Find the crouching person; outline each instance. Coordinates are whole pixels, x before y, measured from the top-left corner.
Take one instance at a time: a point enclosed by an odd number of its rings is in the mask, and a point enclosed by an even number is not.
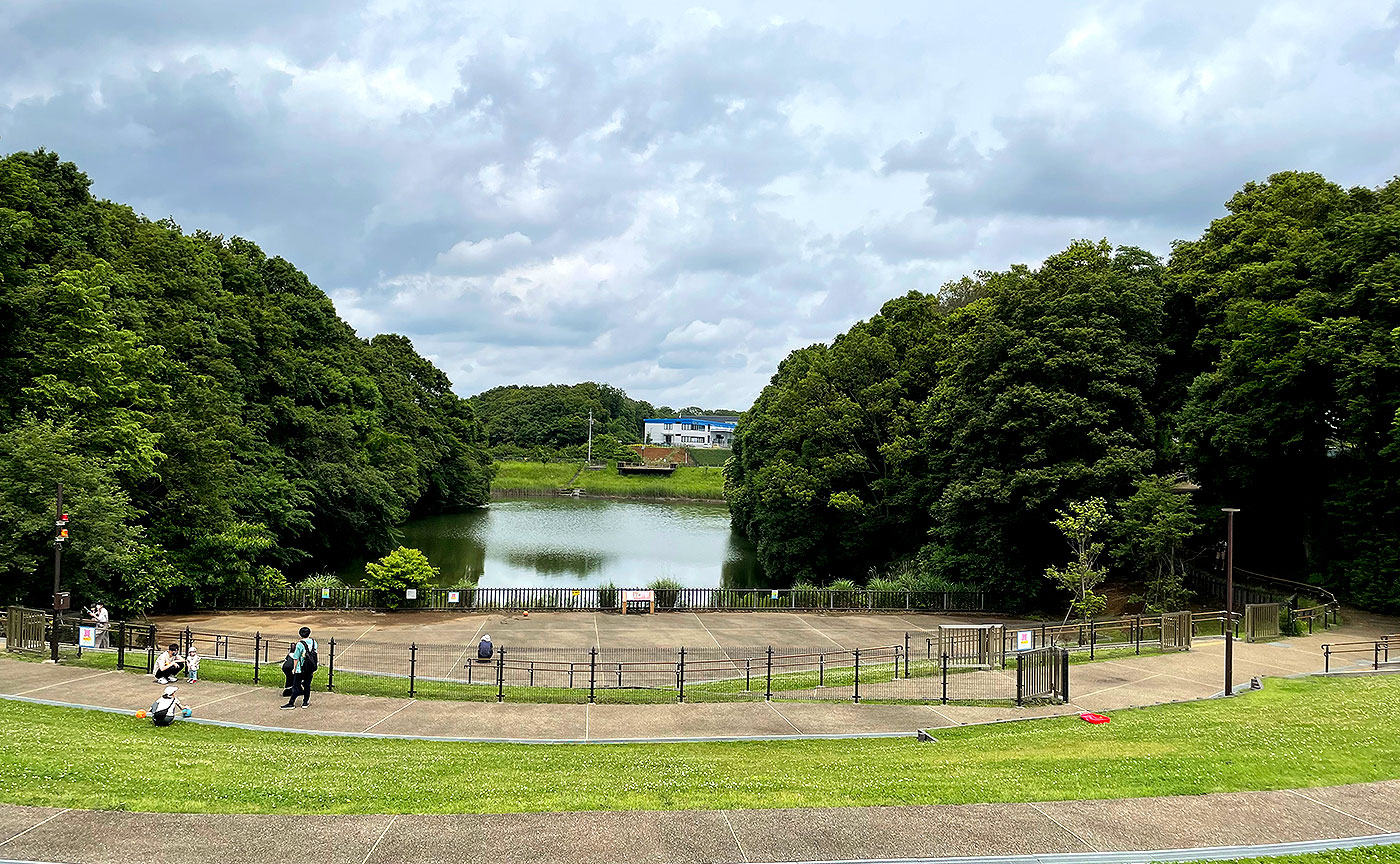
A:
[[[188,716],[186,707],[180,702],[176,696],[177,687],[172,685],[165,688],[162,694],[152,705],[148,712],[148,716],[156,726],[169,726],[182,716]]]

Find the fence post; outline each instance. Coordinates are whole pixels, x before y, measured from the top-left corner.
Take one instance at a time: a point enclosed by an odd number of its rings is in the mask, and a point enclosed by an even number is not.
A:
[[[1330,645],[1326,644],[1322,646],[1324,653],[1324,673],[1326,674],[1330,672]]]
[[[751,692],[751,657],[745,657],[745,692]]]
[[[685,658],[686,652],[683,645],[679,650],[678,685],[678,702],[683,703],[684,699]]]
[[[597,647],[593,646],[590,650],[590,662],[589,667],[590,671],[589,682],[589,694],[588,699],[589,703],[593,703],[595,699],[596,665],[597,657]]]
[[[327,692],[333,692],[334,667],[335,655],[335,639],[332,635],[329,642],[329,648],[330,648],[328,669],[327,686]]]
[[[854,659],[854,688],[853,699],[854,703],[859,703],[860,699],[860,692],[859,688],[860,680],[859,676],[860,668],[860,649],[855,649],[853,653]]]
[[[904,656],[904,678],[908,679],[910,677],[909,672],[910,634],[906,631],[905,637]]]
[[[415,694],[416,672],[416,641],[410,645],[410,664],[409,687],[409,697],[414,698]]]
[[[123,621],[118,623],[117,634],[118,641],[117,650],[117,669],[124,669],[125,649],[127,638],[127,623]]]
[[[184,631],[184,653],[188,654],[190,650],[192,642],[192,636],[191,629],[187,626]]]
[[[1069,673],[1069,650],[1061,649],[1062,699],[1063,702],[1068,703],[1070,696]]]
[[[1017,706],[1022,706],[1024,702],[1024,690],[1023,657],[1019,652],[1016,656],[1016,702]]]
[[[947,704],[948,700],[948,656],[945,652],[941,657],[942,675],[942,704]]]
[[[504,696],[503,690],[504,682],[504,661],[506,649],[503,645],[497,652],[497,676],[498,692],[497,697],[498,703],[503,702]]]
[[[766,677],[765,700],[771,700],[772,668],[772,658],[773,650],[771,645],[767,647],[766,656]]]
[[[1141,615],[1135,617],[1135,625],[1134,629],[1135,637],[1135,654],[1140,655],[1142,630]]]
[[[824,653],[819,653],[819,688],[824,688]]]
[[[1094,656],[1096,640],[1096,622],[1092,620],[1090,622],[1090,659],[1093,660]]]
[[[255,632],[254,681],[255,685],[259,682],[261,651],[261,640],[260,631]]]
[[[1373,667],[1373,671],[1378,670],[1380,659],[1380,642],[1378,639],[1373,645],[1374,654]]]
[[[157,628],[152,624],[148,629],[146,669],[146,674],[153,674],[155,669],[155,661],[156,653],[155,649],[157,634]]]

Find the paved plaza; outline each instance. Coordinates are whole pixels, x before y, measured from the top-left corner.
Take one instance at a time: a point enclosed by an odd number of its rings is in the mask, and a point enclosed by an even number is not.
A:
[[[220,864],[263,864],[268,861],[299,860],[353,864],[418,864],[429,861],[487,860],[504,864],[563,860],[582,864],[831,861],[1184,849],[1372,836],[1400,832],[1400,780],[1350,786],[1162,798],[1033,803],[708,811],[617,811],[472,815],[271,816],[267,815],[180,816],[173,827],[170,814],[83,811],[0,805],[0,858],[91,864],[184,860],[198,850],[197,859]]]

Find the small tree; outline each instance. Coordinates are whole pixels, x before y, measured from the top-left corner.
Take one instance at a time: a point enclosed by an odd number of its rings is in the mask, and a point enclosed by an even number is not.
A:
[[[1176,492],[1171,478],[1155,476],[1142,479],[1133,495],[1121,505],[1122,517],[1116,532],[1116,541],[1110,554],[1116,565],[1129,567],[1142,575],[1143,593],[1132,597],[1133,601],[1144,602],[1147,611],[1164,612],[1185,608],[1191,594],[1183,585],[1185,567],[1184,548],[1187,542],[1200,528],[1199,518],[1187,495]]]
[[[388,608],[397,608],[405,598],[405,589],[414,588],[422,591],[438,576],[439,570],[431,565],[426,556],[419,550],[400,546],[376,562],[369,562],[366,566],[365,586],[381,593],[381,599]]]
[[[1046,568],[1045,576],[1070,593],[1072,598],[1067,619],[1076,613],[1084,622],[1103,611],[1107,604],[1106,596],[1093,592],[1106,578],[1108,572],[1096,566],[1105,544],[1094,541],[1094,535],[1110,521],[1106,501],[1098,496],[1086,501],[1070,502],[1066,510],[1061,510],[1052,524],[1064,534],[1069,543],[1073,558],[1066,566]]]

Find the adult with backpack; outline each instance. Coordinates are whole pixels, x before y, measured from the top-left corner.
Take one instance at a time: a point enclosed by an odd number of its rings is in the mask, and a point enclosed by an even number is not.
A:
[[[290,701],[280,707],[284,710],[295,708],[298,695],[302,697],[302,708],[308,708],[312,678],[319,664],[316,641],[312,639],[310,627],[302,626],[299,631],[299,639],[289,652],[283,663],[283,670],[287,678],[287,686],[283,693]]]

